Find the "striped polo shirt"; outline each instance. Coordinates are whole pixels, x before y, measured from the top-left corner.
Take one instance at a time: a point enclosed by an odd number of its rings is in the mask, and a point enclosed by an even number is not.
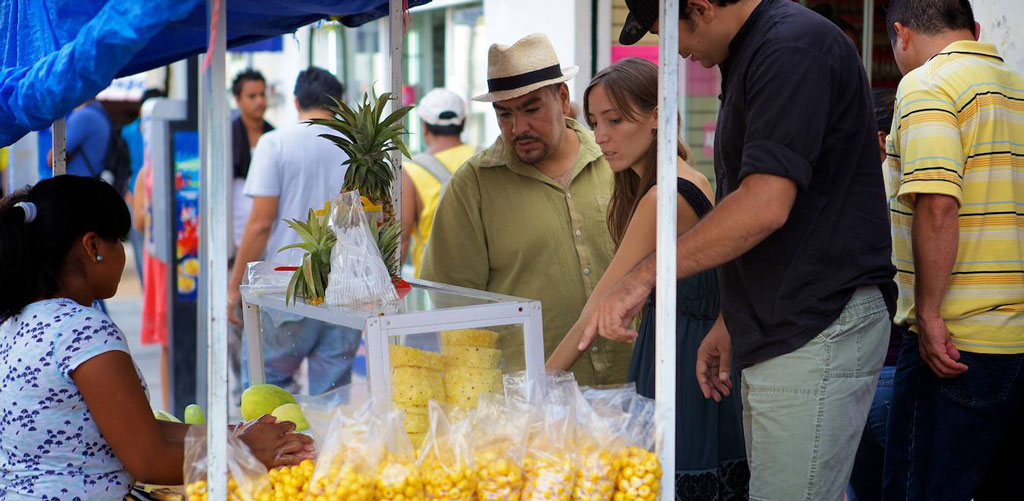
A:
[[[959,203],[959,244],[951,279],[940,310],[957,348],[970,352],[1003,354],[1024,353],[1024,78],[1010,70],[991,44],[959,40],[904,77],[898,88],[892,129],[887,142],[888,155],[886,185],[892,222],[894,260],[900,293],[896,322],[915,329],[914,276],[911,230],[916,194],[941,194],[955,197]]]

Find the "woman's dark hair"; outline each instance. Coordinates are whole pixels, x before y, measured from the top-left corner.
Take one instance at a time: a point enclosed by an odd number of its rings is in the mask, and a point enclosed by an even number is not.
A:
[[[0,322],[18,313],[27,305],[35,301],[52,297],[59,289],[61,276],[78,264],[67,261],[74,242],[87,233],[94,232],[102,239],[112,241],[127,238],[131,225],[130,213],[124,200],[110,184],[96,178],[64,175],[41,181],[32,187],[21,190],[0,201]],[[20,202],[33,203],[36,209],[35,218],[27,223],[28,210],[16,205]]]
[[[344,86],[335,76],[326,70],[315,66],[311,66],[299,74],[296,81],[294,92],[300,108],[304,110],[311,110],[317,108],[325,109],[329,106],[335,106],[334,100],[342,101],[344,92]]]
[[[599,72],[591,81],[584,94],[584,115],[590,119],[589,94],[595,86],[601,85],[614,108],[628,121],[639,121],[642,116],[654,113],[658,102],[658,67],[650,61],[638,58],[627,58]],[[642,175],[638,175],[632,168],[614,174],[614,188],[608,211],[607,224],[616,246],[620,244],[637,205],[644,194],[654,182],[657,172],[657,133],[651,136],[649,148],[643,159]],[[688,157],[685,146],[680,142],[677,151],[677,156],[685,161]]]

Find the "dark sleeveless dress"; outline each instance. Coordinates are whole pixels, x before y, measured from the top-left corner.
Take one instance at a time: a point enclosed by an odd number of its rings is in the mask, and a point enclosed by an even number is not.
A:
[[[749,472],[745,457],[738,371],[733,371],[733,392],[720,403],[703,398],[695,378],[696,354],[700,344],[720,313],[720,297],[717,270],[712,269],[677,282],[676,356],[677,360],[676,427],[676,498],[689,501],[706,500],[744,500],[748,498]],[[652,290],[644,312],[629,371],[629,380],[635,382],[639,394],[653,398],[655,389],[655,294]],[[677,178],[677,191],[701,218],[712,209],[711,203],[700,189],[688,180]]]

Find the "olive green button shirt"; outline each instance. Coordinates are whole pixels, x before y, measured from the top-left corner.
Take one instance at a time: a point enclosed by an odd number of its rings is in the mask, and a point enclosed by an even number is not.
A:
[[[612,172],[590,132],[573,120],[567,119],[565,124],[579,135],[580,148],[568,190],[532,166],[521,163],[500,138],[489,148],[470,158],[451,178],[438,207],[423,261],[421,277],[428,280],[542,301],[545,357],[549,356],[578,318],[587,300],[613,257],[614,246],[606,224],[607,208],[613,188]],[[625,383],[632,350],[632,343],[620,343],[599,338],[572,368],[577,380],[584,385]],[[506,370],[515,370],[523,365],[521,336],[517,341],[503,342]]]

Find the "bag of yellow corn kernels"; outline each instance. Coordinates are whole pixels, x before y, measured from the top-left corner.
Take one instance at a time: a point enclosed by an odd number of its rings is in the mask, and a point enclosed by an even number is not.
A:
[[[661,449],[662,423],[665,419],[659,419],[660,414],[653,400],[636,394],[629,404],[628,419],[624,426],[623,436],[628,437],[627,445],[619,454],[619,471],[617,477],[615,499],[655,500],[659,497],[662,472],[659,456]]]
[[[228,436],[227,452],[228,478],[228,500],[233,501],[270,501],[271,486],[266,467],[254,456],[249,448],[233,433]],[[208,501],[207,456],[206,426],[191,426],[185,436],[183,474],[187,501]]]
[[[421,501],[425,499],[421,475],[418,468],[414,449],[404,427],[404,411],[394,410],[388,412],[381,422],[381,429],[376,433],[384,439],[384,452],[377,470],[374,493],[376,501]]]
[[[337,412],[331,421],[330,430],[319,450],[317,463],[310,482],[307,499],[324,499],[341,501],[372,501],[377,470],[383,451],[384,445],[379,434],[380,426],[374,416],[382,414],[380,405],[371,400],[359,405],[344,407]]]
[[[581,388],[576,401],[576,425],[573,437],[577,471],[573,495],[573,501],[611,501],[614,497],[621,459],[628,439],[624,435],[629,418],[627,411],[630,402],[635,391],[631,388],[621,388],[596,390],[591,388]]]
[[[525,501],[569,501],[573,495],[576,478],[576,455],[574,450],[573,435],[575,415],[570,397],[553,392],[533,410],[534,421],[540,426],[529,426],[532,431],[524,458],[524,468],[525,480],[522,498]]]
[[[477,499],[481,501],[501,500],[520,501],[524,479],[523,472],[523,463],[529,418],[529,414],[517,405],[512,405],[503,397],[496,395],[481,395],[476,409],[473,413],[469,441],[475,476]]]
[[[429,427],[425,440],[419,450],[418,465],[423,479],[426,498],[433,501],[472,501],[475,497],[476,483],[468,443],[468,433],[471,423],[465,411],[445,406],[433,400],[428,405]]]

